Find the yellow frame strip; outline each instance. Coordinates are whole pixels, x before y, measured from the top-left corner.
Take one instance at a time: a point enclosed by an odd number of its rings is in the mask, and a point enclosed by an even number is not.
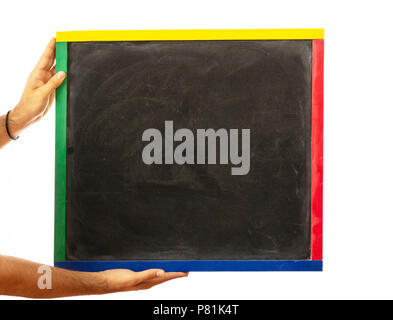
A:
[[[316,39],[324,39],[324,29],[214,29],[210,30],[206,29],[204,30],[146,30],[92,31],[79,31],[57,32],[56,38],[57,42],[71,42],[94,41],[164,41],[187,40],[293,40]]]

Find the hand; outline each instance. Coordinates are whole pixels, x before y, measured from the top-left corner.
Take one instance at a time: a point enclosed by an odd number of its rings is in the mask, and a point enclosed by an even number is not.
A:
[[[19,136],[19,133],[25,128],[41,119],[48,111],[55,97],[55,89],[60,86],[66,76],[64,72],[55,73],[55,54],[56,42],[55,38],[52,38],[34,69],[31,73],[29,77],[20,101],[18,105],[9,113],[9,127],[10,131],[13,136]]]
[[[130,270],[122,269],[116,269],[100,272],[98,274],[104,281],[106,288],[106,293],[117,292],[121,291],[144,290],[173,279],[184,277],[188,277],[188,272],[165,272],[159,269],[153,269],[147,270],[140,272],[134,272]]]

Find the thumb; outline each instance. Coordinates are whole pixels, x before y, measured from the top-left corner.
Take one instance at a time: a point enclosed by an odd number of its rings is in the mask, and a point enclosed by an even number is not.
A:
[[[136,273],[136,282],[137,284],[142,282],[156,278],[162,276],[164,273],[164,271],[160,269],[151,269],[147,270],[139,272]]]
[[[64,71],[60,71],[50,78],[48,82],[42,87],[42,90],[45,95],[49,95],[51,93],[57,88],[61,85],[64,80],[66,76],[66,75]]]

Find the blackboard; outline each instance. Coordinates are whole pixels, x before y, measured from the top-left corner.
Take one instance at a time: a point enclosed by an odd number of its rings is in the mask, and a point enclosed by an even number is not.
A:
[[[311,201],[313,78],[313,40],[283,40],[120,41],[88,41],[68,42],[67,49],[65,241],[65,261],[225,261],[312,261],[312,205]],[[154,137],[143,133],[149,129],[162,135],[161,153],[145,152],[156,163],[146,163],[143,153]],[[174,156],[174,151],[187,137],[174,141],[175,132],[187,132],[191,147]],[[233,163],[231,148],[244,156],[242,163]],[[212,140],[201,135],[211,129]],[[187,163],[177,163],[178,159],[187,159]],[[219,132],[222,138],[213,136]]]

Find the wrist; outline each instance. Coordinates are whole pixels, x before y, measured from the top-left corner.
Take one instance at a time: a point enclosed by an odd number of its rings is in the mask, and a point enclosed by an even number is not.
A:
[[[123,287],[121,281],[116,281],[116,276],[113,276],[113,270],[107,270],[105,271],[97,272],[95,273],[96,277],[97,288],[99,292],[97,293],[102,294],[112,293],[114,292],[123,291]]]
[[[93,272],[88,274],[92,275],[94,278],[94,284],[93,288],[94,294],[106,294],[112,292],[109,287],[108,279],[106,278],[104,274],[106,272]]]
[[[11,110],[9,114],[7,125],[10,132],[13,137],[18,137],[23,130],[27,127],[27,123],[26,122],[18,111],[18,106]]]

